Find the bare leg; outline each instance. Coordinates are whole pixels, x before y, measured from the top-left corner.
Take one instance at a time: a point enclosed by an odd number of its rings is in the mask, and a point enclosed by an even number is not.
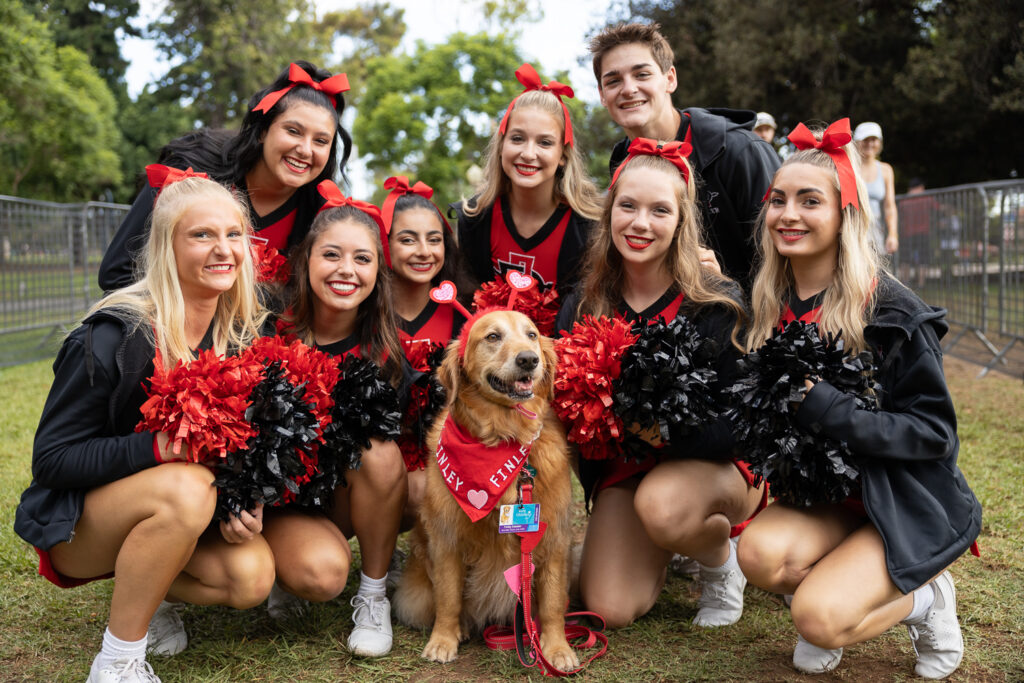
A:
[[[283,509],[273,509],[265,512],[263,535],[273,552],[278,584],[286,591],[300,598],[315,602],[327,601],[339,595],[346,585],[351,559],[351,550],[347,540],[334,523],[322,514]]]

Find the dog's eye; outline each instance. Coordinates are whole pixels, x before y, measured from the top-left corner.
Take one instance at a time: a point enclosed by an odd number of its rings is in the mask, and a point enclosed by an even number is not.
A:
[[[535,331],[530,331],[527,333],[527,337],[532,340],[532,339],[536,339],[538,335]]]
[[[492,332],[486,335],[485,339],[490,342],[496,342],[501,339],[501,335],[496,332]]]

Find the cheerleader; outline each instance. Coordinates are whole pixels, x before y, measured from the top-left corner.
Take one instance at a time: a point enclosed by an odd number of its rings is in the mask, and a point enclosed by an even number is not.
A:
[[[284,317],[286,331],[336,357],[354,354],[377,362],[387,380],[401,392],[408,379],[395,325],[391,272],[386,241],[382,241],[383,228],[378,207],[344,197],[332,181],[324,181],[319,188],[328,200],[290,260],[291,277],[288,288],[288,312]],[[347,485],[339,486],[328,514],[345,538],[358,537],[362,559],[359,590],[352,600],[354,628],[348,639],[348,648],[359,656],[381,656],[390,651],[392,640],[390,605],[384,589],[407,495],[406,469],[396,442],[371,438],[371,447],[362,453],[360,466],[345,473]],[[274,552],[279,563],[290,561],[285,554]]]
[[[342,93],[349,89],[346,74],[333,75],[303,60],[292,64],[268,86],[253,95],[239,131],[235,134],[207,129],[195,131],[173,141],[161,150],[159,163],[182,169],[191,168],[208,173],[220,183],[240,189],[247,199],[255,233],[254,243],[283,253],[302,240],[323,200],[316,191],[317,183],[334,176],[345,164],[351,151],[351,138],[340,122],[345,104]],[[157,189],[150,183],[140,193],[104,255],[99,272],[99,285],[105,292],[132,284],[138,276],[135,262],[148,234],[148,223]]]
[[[917,655],[916,674],[928,678],[945,678],[957,668],[964,653],[949,565],[972,545],[981,527],[981,508],[956,464],[959,445],[953,404],[943,377],[940,339],[947,330],[943,311],[929,306],[879,268],[871,232],[872,221],[846,118],[814,134],[801,124],[788,138],[800,151],[789,156],[774,177],[770,195],[759,219],[758,235],[761,264],[752,288],[753,318],[746,341],[749,350],[760,348],[782,321],[816,322],[823,333],[840,334],[847,350],[872,352],[877,368],[879,411],[859,410],[851,397],[816,377],[803,378],[806,392],[794,407],[795,421],[805,429],[846,443],[859,464],[860,489],[843,502],[799,507],[776,501],[751,523],[739,544],[739,562],[750,582],[768,591],[791,595],[791,614],[799,636],[792,660],[798,670],[809,673],[832,671],[839,663],[844,646],[874,638],[900,622],[906,624]]]
[[[211,349],[222,354],[244,346],[257,336],[265,313],[258,304],[249,247],[246,209],[233,194],[213,180],[191,176],[164,186],[155,203],[139,282],[104,297],[65,340],[54,364],[54,380],[42,413],[33,448],[33,479],[16,512],[15,531],[39,551],[39,573],[63,588],[115,576],[108,625],[88,678],[89,682],[160,681],[146,661],[146,651],[176,655],[188,642],[174,603],[221,604],[241,609],[260,604],[270,590],[274,573],[273,557],[260,533],[262,510],[258,507],[208,530],[217,500],[213,474],[204,466],[184,462],[188,449],[174,453],[166,433],[134,432],[146,394],[141,383],[153,375],[154,361],[168,367],[193,358],[196,350]]]
[[[646,433],[626,436],[640,443],[642,462],[627,462],[623,457],[599,461],[580,458],[579,473],[586,497],[593,505],[584,543],[580,572],[580,590],[586,607],[603,615],[610,626],[623,627],[650,610],[664,585],[667,566],[674,552],[696,559],[703,588],[694,623],[703,627],[733,624],[742,614],[744,579],[736,563],[732,534],[763,505],[763,489],[754,485],[743,464],[732,460],[733,441],[728,424],[721,418],[681,442],[665,444]],[[646,324],[660,316],[668,321],[685,314],[703,336],[717,341],[719,355],[715,364],[721,385],[727,382],[738,354],[737,329],[744,314],[737,286],[714,269],[701,264],[699,216],[691,169],[678,142],[663,145],[641,138],[632,143],[629,157],[611,183],[603,215],[585,259],[579,292],[565,300],[557,327],[564,330],[584,315],[623,317]]]
[[[518,270],[534,277],[543,290],[555,286],[560,294],[569,291],[579,278],[579,265],[591,230],[601,211],[599,192],[587,175],[583,159],[574,142],[571,118],[561,98],[574,96],[571,88],[555,81],[543,85],[532,66],[525,64],[515,73],[526,90],[511,102],[487,149],[483,181],[473,199],[453,205],[457,215],[459,244],[476,280],[484,284],[511,270]]]

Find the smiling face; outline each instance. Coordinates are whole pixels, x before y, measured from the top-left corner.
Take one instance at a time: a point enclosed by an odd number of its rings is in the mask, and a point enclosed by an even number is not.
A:
[[[316,179],[325,168],[336,133],[335,115],[323,107],[297,99],[272,122],[262,137],[262,156],[251,173],[255,174],[254,182],[265,185],[273,183],[282,188],[298,188]]]
[[[429,285],[444,265],[445,255],[443,227],[436,211],[422,207],[414,207],[402,211],[394,216],[389,239],[389,244],[393,270],[397,278],[414,284]]]
[[[501,150],[501,166],[514,188],[553,190],[556,173],[565,163],[563,152],[563,131],[560,122],[550,114],[536,107],[518,106],[510,115]]]
[[[665,135],[651,135],[675,119],[671,96],[677,86],[676,72],[673,66],[666,73],[658,66],[649,47],[640,43],[627,43],[611,49],[602,58],[599,85],[601,102],[607,109],[612,119],[632,137],[670,137]]]
[[[510,311],[495,311],[484,315],[474,322],[467,335],[462,367],[465,377],[489,401],[505,405],[511,405],[532,399],[535,395],[547,396],[557,360],[551,339],[541,336],[533,322],[522,313]],[[444,361],[449,367],[441,375],[458,376],[459,355],[451,350]],[[455,380],[450,380],[453,388]]]
[[[782,167],[777,173],[771,191],[765,222],[773,243],[779,254],[792,260],[817,261],[824,258],[832,263],[836,262],[839,244],[839,231],[841,223],[840,198],[834,183],[834,173],[824,168],[805,163],[792,163]]]
[[[354,320],[360,304],[373,292],[377,279],[379,264],[376,242],[367,227],[355,221],[346,219],[329,224],[316,238],[309,253],[308,274],[309,282],[313,295],[314,318],[319,326],[321,322],[336,319],[339,315],[350,316]]]
[[[666,256],[680,222],[680,217],[677,193],[677,179],[667,172],[653,168],[637,168],[631,169],[627,167],[616,182],[610,220],[611,241],[621,255],[625,266],[630,267],[642,266],[646,268],[659,269],[664,266]]]
[[[211,197],[196,203],[183,214],[175,225],[172,244],[180,288],[186,301],[215,297],[231,289],[238,275],[238,270],[244,262],[247,248],[244,226],[238,205],[226,197]]]

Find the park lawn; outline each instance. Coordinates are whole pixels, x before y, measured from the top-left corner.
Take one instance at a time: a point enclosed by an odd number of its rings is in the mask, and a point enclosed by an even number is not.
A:
[[[966,645],[965,660],[951,681],[1024,681],[1024,615],[1019,594],[1024,581],[1024,463],[1019,456],[1024,442],[1024,384],[999,374],[975,381],[976,367],[952,358],[945,364],[960,421],[960,464],[985,508],[980,560],[966,555],[953,566]],[[188,607],[183,615],[191,640],[188,650],[175,657],[150,659],[163,681],[444,681],[541,680],[536,670],[523,669],[512,652],[490,652],[478,637],[461,647],[459,658],[451,665],[430,664],[419,657],[427,635],[396,625],[393,653],[378,660],[356,660],[345,652],[355,580],[342,596],[328,604],[314,606],[306,616],[279,623],[270,620],[263,607],[241,612],[223,608]],[[779,598],[750,587],[746,593],[746,613],[737,625],[719,630],[697,630],[689,624],[696,610],[696,588],[691,580],[671,573],[665,590],[652,612],[630,627],[610,633],[609,653],[592,664],[581,678],[590,681],[913,681],[913,653],[904,629],[896,628],[870,643],[848,647],[838,671],[824,676],[801,676],[792,667],[790,657],[796,634]],[[0,390],[4,417],[0,447],[0,681],[82,681],[101,640],[112,583],[106,580],[71,590],[60,590],[36,575],[36,555],[12,531],[14,508],[29,478],[32,435],[52,376],[47,361],[0,370]]]

